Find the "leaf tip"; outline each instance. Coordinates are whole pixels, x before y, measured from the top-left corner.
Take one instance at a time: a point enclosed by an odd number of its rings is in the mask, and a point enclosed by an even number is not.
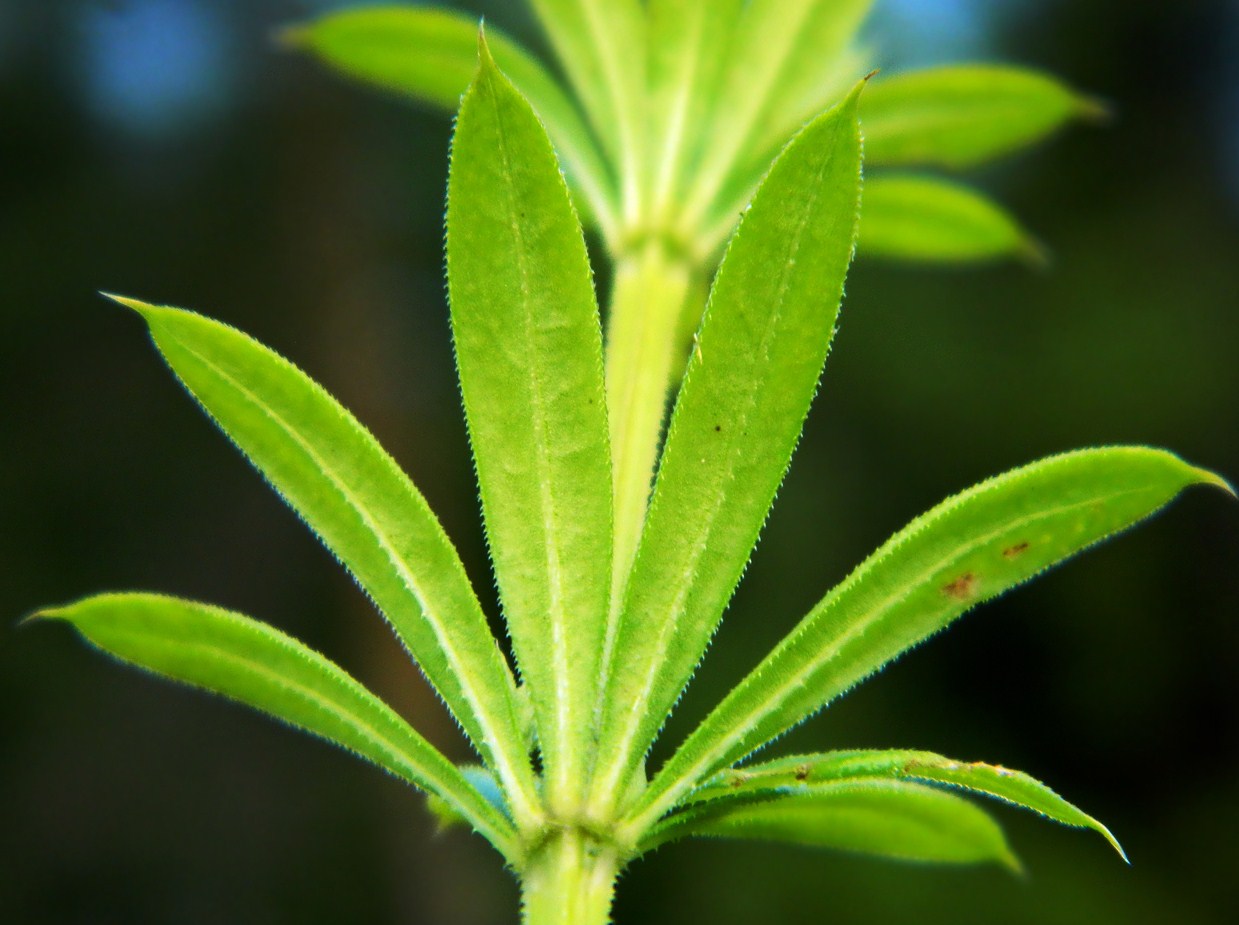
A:
[[[1012,875],[1019,879],[1026,880],[1028,875],[1027,870],[1023,863],[1015,852],[1008,845],[1004,843],[1002,852],[997,859],[999,864]]]
[[[1099,97],[1084,95],[1077,95],[1076,100],[1076,112],[1077,118],[1086,123],[1098,126],[1105,126],[1115,122],[1115,114],[1113,106],[1107,101]]]
[[[1222,490],[1233,498],[1239,500],[1239,494],[1228,480],[1218,474],[1204,468],[1193,467],[1192,471],[1198,484],[1208,485]]]
[[[486,37],[485,18],[479,19],[477,39],[479,65],[481,72],[486,72],[497,68]]]
[[[1097,822],[1097,830],[1107,841],[1126,865],[1131,866],[1131,862],[1126,852],[1120,843],[1107,827]]]
[[[1017,246],[1016,256],[1025,266],[1034,271],[1043,272],[1049,269],[1053,263],[1053,255],[1047,246],[1041,241],[1028,233],[1023,233]]]
[[[61,618],[61,612],[62,608],[53,608],[40,608],[21,617],[16,624],[17,629],[24,628],[43,621]]]
[[[271,31],[270,38],[272,45],[282,50],[301,51],[313,46],[313,27],[309,24],[296,23],[278,27]]]

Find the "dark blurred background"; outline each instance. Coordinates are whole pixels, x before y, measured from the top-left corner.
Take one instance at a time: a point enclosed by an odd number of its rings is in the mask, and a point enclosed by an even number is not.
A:
[[[304,0],[0,0],[0,852],[0,923],[515,923],[516,888],[482,840],[434,832],[419,797],[352,758],[241,709],[110,665],[61,627],[13,628],[24,612],[102,589],[155,589],[213,601],[268,620],[329,654],[391,701],[455,758],[468,756],[453,728],[349,580],[188,400],[153,352],[138,320],[96,296],[99,288],[194,308],[248,330],[317,377],[381,437],[437,509],[480,589],[490,588],[450,351],[440,247],[449,121],[348,83],[271,43],[275,27],[339,4]],[[1041,66],[1110,101],[1116,118],[1106,129],[1079,128],[975,178],[1019,214],[1056,257],[1045,273],[1004,265],[955,272],[859,262],[850,277],[843,323],[805,439],[745,583],[669,734],[672,742],[835,581],[904,521],[977,479],[1051,452],[1088,444],[1138,442],[1171,447],[1193,461],[1239,478],[1239,5],[1221,2],[883,0],[869,32],[884,68],[961,59],[999,59]],[[914,868],[757,845],[697,843],[666,848],[624,876],[618,922],[1222,923],[1235,921],[1239,798],[1239,507],[1219,494],[1195,489],[1154,522],[972,615],[795,733],[785,747],[905,746],[1004,763],[1036,774],[1112,826],[1134,861],[1126,868],[1099,839],[997,808],[1030,874]],[[523,5],[496,1],[469,6],[541,49]]]

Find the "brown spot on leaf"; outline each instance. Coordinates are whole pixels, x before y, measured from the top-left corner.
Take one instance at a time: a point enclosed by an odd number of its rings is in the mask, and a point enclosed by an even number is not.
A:
[[[794,776],[797,781],[805,781],[809,777],[810,769],[807,764],[802,764],[795,768]]]
[[[1009,560],[1014,559],[1018,557],[1029,548],[1030,544],[1028,541],[1023,541],[1006,548],[1003,552],[1003,556]]]
[[[743,772],[736,771],[732,773],[728,782],[728,786],[735,788],[742,786],[748,779],[749,775]]]
[[[972,597],[977,579],[973,573],[969,572],[964,574],[943,586],[942,593],[947,596],[959,600],[967,600]]]

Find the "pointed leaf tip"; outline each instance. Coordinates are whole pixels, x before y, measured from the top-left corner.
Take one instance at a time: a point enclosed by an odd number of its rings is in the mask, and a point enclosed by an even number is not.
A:
[[[1197,467],[1193,467],[1193,471],[1199,484],[1208,485],[1220,489],[1235,499],[1239,499],[1239,494],[1228,480],[1216,473],[1209,470]]]
[[[490,49],[486,37],[485,21],[484,17],[479,19],[477,36],[479,65],[482,71],[488,71],[497,67]]]
[[[294,50],[298,51],[310,48],[312,37],[311,26],[304,24],[292,24],[274,28],[270,34],[270,40],[275,47],[285,50]]]
[[[158,307],[134,298],[100,290],[99,294],[112,302],[137,313],[149,322],[153,314],[158,311]]]

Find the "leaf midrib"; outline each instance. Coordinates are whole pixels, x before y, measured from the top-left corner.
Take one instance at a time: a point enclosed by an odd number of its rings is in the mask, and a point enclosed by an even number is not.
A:
[[[332,701],[311,687],[291,679],[263,664],[215,644],[198,641],[169,640],[166,636],[152,634],[164,644],[174,644],[179,650],[191,654],[195,653],[244,669],[283,691],[298,697],[312,707],[361,733],[364,739],[387,756],[389,768],[407,782],[450,801],[460,810],[470,815],[470,820],[507,857],[515,857],[509,826],[499,826],[497,819],[488,819],[492,811],[486,801],[458,793],[460,788],[450,785],[429,769],[418,771],[418,761],[391,739],[358,714],[337,708]],[[350,694],[381,713],[386,720],[405,727],[399,731],[420,735],[386,704],[340,669],[334,667],[329,674]],[[273,640],[285,654],[304,659],[305,653],[278,640]],[[112,630],[112,634],[141,642],[151,637],[147,634]],[[433,745],[422,740],[435,759],[451,764]],[[323,739],[328,736],[300,723],[295,723]],[[349,751],[357,751],[344,742],[333,739],[334,743]],[[223,693],[203,682],[194,682],[201,688]],[[274,710],[259,706],[263,711],[281,718]],[[371,757],[357,752],[363,758]]]
[[[569,669],[566,648],[563,578],[558,545],[558,532],[550,526],[559,523],[556,500],[549,488],[551,467],[547,455],[546,418],[539,364],[535,358],[528,358],[524,366],[528,374],[534,411],[532,420],[539,500],[542,514],[548,597],[548,619],[551,629],[552,669],[555,686],[554,712],[556,723],[555,735],[561,757],[567,757],[571,751],[571,722],[567,714],[569,707]],[[504,185],[508,222],[514,241],[514,252],[520,284],[521,319],[524,330],[524,343],[533,344],[537,331],[531,301],[530,275],[525,253],[524,235],[519,223],[513,218],[518,212],[512,187],[514,174],[501,111],[497,99],[492,98],[497,138],[497,147],[503,171],[510,181]],[[562,761],[559,768],[564,772]]]
[[[743,434],[760,392],[767,379],[763,377],[760,382],[754,382],[746,395],[742,414],[736,415],[740,425],[728,428],[727,471],[717,480],[718,490],[706,527],[691,553],[686,567],[681,573],[689,579],[681,582],[671,609],[671,619],[665,620],[659,630],[655,652],[663,652],[669,640],[677,634],[686,601],[696,588],[696,583],[691,580],[697,573],[697,567],[718,525],[718,514],[727,499],[727,493],[722,487],[733,481],[741,446],[738,434]],[[820,195],[821,181],[833,159],[826,157],[818,170],[810,194],[804,198],[801,212],[781,269],[776,299],[763,333],[759,361],[752,364],[749,369],[768,366],[769,355],[786,303],[796,259],[804,232]],[[642,685],[642,693],[629,712],[630,719],[620,740],[621,754],[627,756],[632,740],[641,724],[661,662],[652,660]],[[664,716],[656,728],[661,728]]]
[[[486,714],[467,681],[469,674],[441,624],[427,605],[423,591],[394,548],[386,532],[382,530],[336,472],[299,433],[296,429],[257,395],[204,354],[169,332],[169,336],[183,349],[231,386],[298,446],[328,480],[376,541],[407,592],[411,594],[434,635],[464,698],[483,737],[481,744],[489,753],[506,781],[514,782],[519,779],[505,753],[497,744],[502,740],[496,736]],[[388,458],[383,461],[402,477],[393,461]]]

